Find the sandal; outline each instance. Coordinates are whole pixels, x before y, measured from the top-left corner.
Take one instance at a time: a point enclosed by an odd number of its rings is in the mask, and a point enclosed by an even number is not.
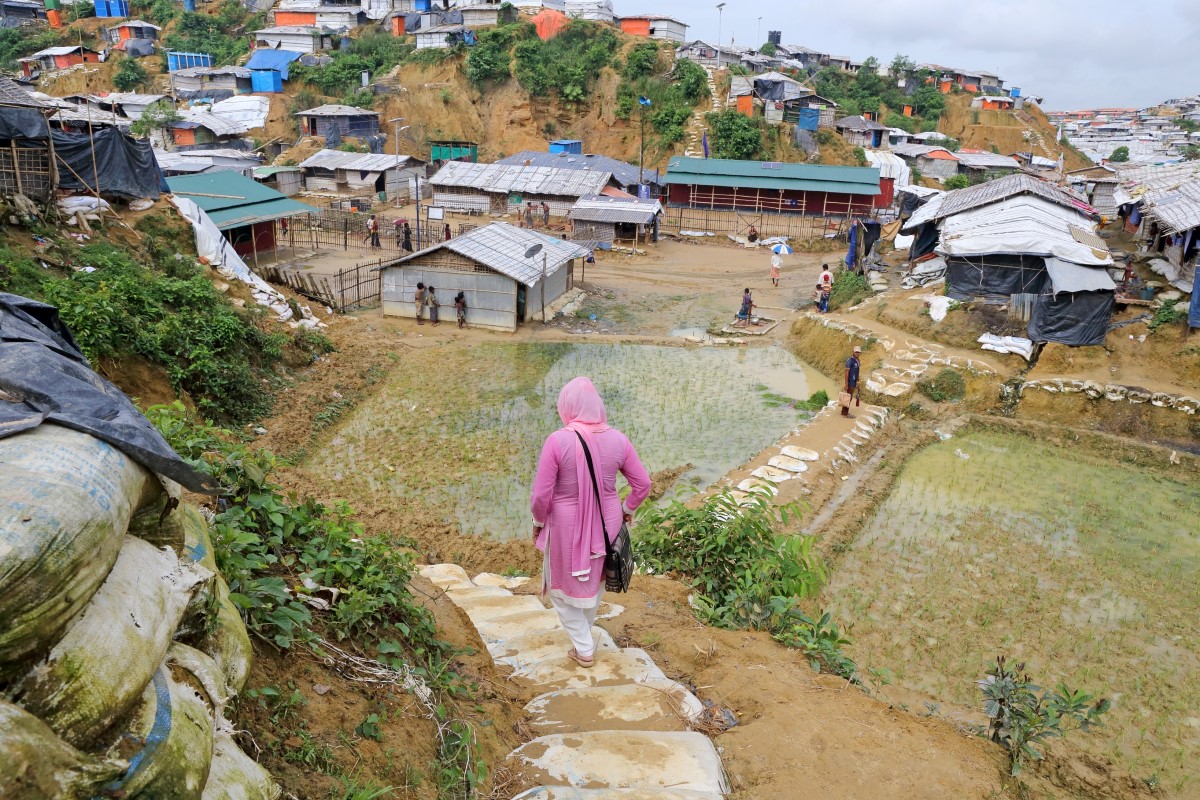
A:
[[[584,668],[590,668],[594,666],[595,660],[594,658],[585,659],[578,654],[576,649],[572,648],[567,653],[568,658],[569,658]]]

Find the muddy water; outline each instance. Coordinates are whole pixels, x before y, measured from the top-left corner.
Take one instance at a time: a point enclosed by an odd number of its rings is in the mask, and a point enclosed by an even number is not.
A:
[[[1052,687],[1060,681],[1114,699],[1105,727],[1090,737],[1073,735],[1072,742],[1107,756],[1140,778],[1158,774],[1163,786],[1184,797],[1200,794],[1200,629],[1200,480],[1181,473],[1157,473],[1119,465],[1115,453],[1096,454],[1056,449],[1018,435],[976,431],[932,446],[909,460],[891,494],[838,565],[825,597],[840,618],[853,625],[851,652],[886,696],[891,684],[978,709],[980,705],[975,683],[1001,652],[1023,662],[1038,683]]]
[[[476,347],[449,372],[415,383],[403,374],[361,406],[340,426],[329,447],[308,465],[326,476],[351,499],[357,493],[398,496],[417,493],[445,511],[446,518],[465,533],[510,538],[524,536],[528,525],[528,493],[544,436],[560,426],[555,403],[561,387],[576,376],[589,375],[605,400],[610,423],[630,436],[649,472],[693,464],[679,482],[708,485],[801,423],[806,415],[784,402],[786,398],[806,399],[817,390],[833,391],[832,383],[779,346],[725,349],[596,344],[522,344]],[[445,475],[449,480],[423,481],[419,473]]]

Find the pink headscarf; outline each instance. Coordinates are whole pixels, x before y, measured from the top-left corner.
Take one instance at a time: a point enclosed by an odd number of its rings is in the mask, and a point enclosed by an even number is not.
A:
[[[603,487],[603,482],[599,454],[593,435],[609,430],[606,411],[603,402],[591,380],[586,377],[577,377],[564,386],[557,401],[557,409],[565,429],[581,435],[591,455],[596,474],[597,485]],[[592,555],[606,553],[603,531],[586,457],[576,438],[575,459],[578,490],[578,500],[576,526],[572,534],[572,575],[586,580],[593,565]],[[609,536],[615,536],[617,531],[612,531]]]

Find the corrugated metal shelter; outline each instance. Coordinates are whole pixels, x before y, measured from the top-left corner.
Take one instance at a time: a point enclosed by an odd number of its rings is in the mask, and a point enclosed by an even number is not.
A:
[[[252,176],[256,181],[289,197],[301,191],[303,184],[302,170],[298,167],[276,166],[260,166],[253,169]]]
[[[470,326],[513,332],[521,322],[542,317],[545,309],[572,286],[575,261],[586,256],[587,251],[573,243],[503,223],[493,224],[473,230],[382,267],[382,302],[384,315],[415,318],[414,298],[417,282],[435,287],[443,320],[453,320],[453,298],[460,291],[465,293],[468,308],[467,321]],[[527,252],[539,244],[542,250],[531,257],[525,257]]]
[[[924,176],[942,181],[958,173],[958,160],[952,152],[942,147],[914,143],[893,145],[891,149],[898,156],[907,162]]]
[[[623,32],[628,35],[641,36],[672,41],[681,44],[685,42],[688,27],[686,23],[668,16],[656,14],[641,14],[621,17],[619,22]]]
[[[328,104],[293,114],[300,118],[303,132],[308,135],[321,136],[328,136],[331,130],[336,131],[339,136],[362,137],[377,135],[379,131],[379,114],[374,111],[344,105]]]
[[[1020,170],[1021,166],[1013,157],[992,153],[959,150],[956,154],[958,160],[960,173],[977,176],[986,175],[1007,175]]]
[[[571,17],[609,23],[614,23],[615,17],[612,0],[566,0],[565,7],[565,13]]]
[[[113,92],[105,94],[98,94],[87,96],[85,100],[101,110],[120,113],[132,120],[137,120],[146,108],[166,98],[166,95],[158,94],[145,94],[130,92]]]
[[[669,204],[675,206],[827,215],[843,215],[872,212],[881,194],[879,169],[865,167],[851,167],[678,157],[672,157],[663,182],[667,187]]]
[[[887,148],[889,144],[888,134],[890,129],[883,125],[859,115],[851,115],[835,120],[832,126],[848,143],[866,148]]]
[[[284,50],[308,54],[315,53],[332,45],[332,32],[313,26],[280,25],[255,31],[256,48]]]
[[[303,54],[297,51],[266,49],[256,49],[245,66],[251,71],[252,90],[258,92],[277,93],[282,91],[283,82],[288,80],[290,64],[300,58]]]
[[[252,89],[250,69],[238,66],[226,66],[224,67],[194,67],[177,70],[170,74],[170,81],[174,91],[180,98],[189,99],[201,98],[226,99],[236,94],[248,93]]]
[[[592,240],[609,244],[619,240],[636,240],[650,236],[657,240],[658,220],[663,211],[661,203],[656,200],[643,200],[633,197],[615,197],[607,195],[581,197],[569,213],[576,240]]]
[[[254,255],[275,248],[275,222],[280,219],[318,212],[316,208],[300,203],[258,183],[252,178],[233,172],[224,171],[174,177],[166,180],[171,192],[192,200],[207,213],[216,227],[220,229],[241,256]]]
[[[261,164],[262,159],[255,154],[238,150],[220,149],[171,151],[155,150],[155,157],[164,175],[168,176],[225,171],[246,174]]]
[[[305,188],[311,191],[327,191],[343,193],[387,192],[389,199],[402,192],[407,192],[409,196],[415,196],[417,178],[424,176],[425,162],[410,156],[402,155],[359,153],[324,149],[299,164],[303,172]]]
[[[565,216],[580,197],[598,194],[613,182],[612,173],[606,170],[569,169],[501,164],[473,164],[461,162],[447,162],[429,181],[434,191],[434,203],[454,210],[482,213],[508,213],[527,203],[547,203],[554,216]]]
[[[556,153],[529,150],[519,152],[496,161],[496,164],[583,170],[611,173],[617,187],[631,194],[636,194],[639,177],[639,170],[638,166],[599,154],[586,154]],[[641,171],[642,181],[650,187],[651,195],[657,197],[660,193],[660,176],[657,169],[646,169]]]
[[[1200,254],[1200,162],[1192,160],[1171,165],[1131,167],[1119,167],[1120,188],[1131,209],[1128,220],[1133,221],[1135,215],[1142,217],[1132,226],[1151,252],[1160,254],[1180,271],[1171,282],[1176,288],[1189,286],[1193,283],[1191,273]]]

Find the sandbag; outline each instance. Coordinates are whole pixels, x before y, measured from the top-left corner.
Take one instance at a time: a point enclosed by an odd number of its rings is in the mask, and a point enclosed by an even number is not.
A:
[[[106,796],[160,800],[195,800],[200,797],[208,775],[213,745],[213,726],[205,701],[194,688],[173,678],[169,667],[162,665],[154,674],[128,722],[120,727],[121,731],[109,751],[109,756],[125,758],[130,766],[123,775],[105,787]]]
[[[197,563],[211,574],[198,588],[186,610],[175,638],[188,639],[203,635],[210,627],[218,612],[215,584],[218,568],[209,536],[208,522],[196,507],[188,504],[181,505],[172,513],[163,517],[161,503],[137,513],[130,524],[129,533],[160,547],[170,547],[183,560]]]
[[[160,487],[153,475],[106,442],[56,425],[43,425],[35,429],[0,439],[0,675],[14,672],[21,661],[42,655],[100,587],[116,560],[126,528],[135,509],[156,496]]]
[[[253,656],[253,651],[248,632],[237,608],[230,598],[230,588],[219,574],[214,580],[214,591],[216,606],[215,616],[209,621],[209,629],[197,644],[198,649],[212,657],[225,675],[227,686],[231,694],[237,694],[244,685],[249,673]]]
[[[202,800],[278,800],[282,790],[276,785],[267,771],[243,752],[228,734],[219,732],[214,737],[212,760],[207,782],[204,787]]]
[[[228,687],[226,677],[214,659],[199,650],[179,642],[173,642],[167,652],[166,663],[177,678],[183,672],[193,687],[199,689],[209,709],[210,716],[218,728],[224,728],[224,709],[232,695]]]
[[[196,586],[210,575],[206,569],[179,559],[169,548],[159,549],[135,537],[126,536],[116,564],[87,607],[72,621],[61,639],[16,687],[16,700],[42,719],[72,745],[87,746],[131,708],[162,661]]]
[[[0,797],[28,800],[90,798],[96,795],[100,787],[120,775],[127,768],[125,762],[97,758],[83,753],[63,741],[41,720],[17,706],[0,701]]]

